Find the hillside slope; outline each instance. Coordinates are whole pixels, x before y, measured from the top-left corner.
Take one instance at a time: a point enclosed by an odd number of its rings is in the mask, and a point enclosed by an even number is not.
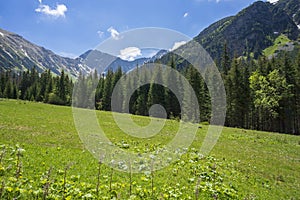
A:
[[[237,56],[248,56],[251,52],[256,59],[259,56],[265,48],[272,45],[274,40],[281,34],[285,34],[292,40],[296,40],[299,35],[299,30],[298,26],[300,18],[300,13],[299,8],[300,4],[300,0],[295,0],[291,1],[287,0],[281,0],[275,4],[260,1],[256,2],[244,9],[234,16],[225,18],[213,24],[201,32],[195,39],[197,41],[210,53],[213,58],[220,58],[223,50],[224,43],[226,42],[232,57],[234,53]]]
[[[213,59],[219,59],[222,55],[224,43],[227,43],[231,56],[251,56],[255,58],[263,54],[263,50],[274,45],[275,40],[281,35],[286,35],[290,41],[294,41],[299,38],[300,28],[300,0],[280,0],[275,4],[263,1],[257,1],[234,16],[226,17],[214,23],[205,29],[193,39],[197,41],[206,49]],[[0,70],[13,70],[20,71],[30,69],[35,66],[39,72],[49,69],[55,74],[59,74],[62,69],[74,77],[78,76],[79,72],[88,73],[97,68],[98,72],[107,67],[115,70],[120,66],[126,71],[130,70],[138,64],[142,64],[147,59],[139,58],[141,59],[133,62],[124,61],[118,57],[95,51],[89,51],[83,54],[78,58],[74,59],[61,57],[50,51],[42,47],[36,45],[28,41],[16,34],[0,29]],[[162,57],[163,63],[169,63],[172,56],[168,55]],[[87,56],[95,58],[86,62],[84,60]]]
[[[202,158],[199,154],[200,147],[208,129],[207,125],[202,125],[202,129],[198,129],[196,136],[190,150],[180,160],[161,170],[154,172],[155,197],[162,199],[195,199],[195,189],[197,185],[201,188],[199,199],[216,199],[216,195],[202,196],[206,194],[217,194],[219,199],[231,199],[231,196],[221,196],[233,191],[237,192],[237,199],[297,199],[300,195],[299,187],[300,183],[300,138],[296,136],[230,128],[225,128],[215,147],[207,158]],[[97,182],[98,162],[85,148],[79,137],[75,127],[71,107],[56,106],[39,103],[9,100],[0,100],[0,156],[2,148],[1,144],[13,146],[19,143],[18,147],[26,150],[21,158],[22,164],[22,177],[11,185],[6,184],[5,192],[16,195],[18,191],[31,185],[35,195],[43,195],[41,188],[45,183],[47,171],[51,168],[49,195],[61,194],[62,185],[55,182],[63,183],[63,171],[69,167],[66,174],[68,195],[74,195],[73,199],[78,199],[86,193],[94,197]],[[173,139],[178,129],[178,122],[167,120],[163,129],[153,137],[145,139],[136,138],[122,132],[116,123],[111,112],[97,112],[99,123],[109,140],[123,151],[144,152],[155,151]],[[100,197],[108,196],[116,193],[122,195],[120,199],[129,199],[129,174],[120,172],[116,170],[112,172],[111,168],[103,164],[101,168],[100,185]],[[151,199],[151,175],[142,173],[132,175],[132,189],[131,194],[136,196],[136,199]],[[15,180],[15,163],[10,171],[1,171],[1,180]],[[136,116],[127,116],[140,125],[147,125],[151,119],[146,117]],[[15,158],[8,147],[1,166],[8,167],[6,163]],[[21,199],[27,199],[23,195],[30,195],[29,190],[23,190]],[[112,176],[112,192],[109,192],[110,176]],[[27,178],[33,182],[26,181],[26,184],[17,184]],[[122,144],[127,144],[128,149],[122,148]],[[57,199],[63,199],[59,195]]]
[[[80,71],[87,73],[91,71],[91,69],[85,65],[78,59],[74,59],[63,57],[57,55],[51,51],[42,47],[36,45],[28,41],[22,37],[16,34],[0,29],[0,70],[10,70],[21,71],[25,70],[30,69],[35,66],[40,73],[46,69],[50,69],[54,74],[60,74],[61,70],[65,70],[66,72],[74,77],[77,77]]]

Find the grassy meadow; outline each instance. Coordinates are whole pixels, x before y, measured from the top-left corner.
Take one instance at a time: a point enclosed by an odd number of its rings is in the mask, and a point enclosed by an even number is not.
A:
[[[84,147],[77,133],[74,123],[71,108],[24,101],[0,99],[0,199],[141,199],[300,199],[300,137],[296,136],[231,128],[224,128],[218,142],[208,157],[202,157],[198,152],[206,133],[208,126],[204,124],[198,131],[195,139],[188,152],[179,160],[162,170],[149,173],[137,174],[130,174],[117,171],[99,163]],[[161,146],[171,140],[178,128],[178,122],[169,120],[161,132],[152,138],[146,139],[137,139],[123,133],[114,122],[111,112],[96,111],[100,123],[107,136],[114,144],[127,143],[130,150],[137,149],[142,152]],[[148,117],[133,116],[134,121],[140,124],[146,124],[150,121]]]

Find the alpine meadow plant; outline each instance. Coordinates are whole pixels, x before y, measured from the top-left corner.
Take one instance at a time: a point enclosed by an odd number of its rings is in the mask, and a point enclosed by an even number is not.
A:
[[[154,171],[152,166],[150,172],[134,176],[130,170],[129,176],[121,179],[116,174],[113,168],[109,170],[102,170],[104,164],[100,158],[98,166],[95,170],[96,178],[96,183],[82,182],[79,175],[71,174],[70,170],[74,164],[72,163],[67,164],[62,170],[51,167],[46,171],[38,171],[35,176],[24,177],[22,159],[26,151],[18,145],[15,146],[1,145],[0,154],[0,176],[1,180],[0,191],[0,199],[66,199],[64,200],[73,199],[192,199],[194,195],[196,199],[208,198],[215,199],[233,199],[237,198],[237,193],[235,189],[227,185],[222,182],[223,178],[222,174],[218,172],[218,166],[221,167],[222,163],[212,157],[206,158],[207,166],[202,166],[198,161],[202,160],[197,157],[195,152],[191,151],[186,154],[183,161],[176,162],[172,168],[181,168],[189,169],[189,177],[180,176],[186,180],[186,184],[181,180],[171,185],[158,182],[154,182]],[[179,178],[182,171],[176,174],[170,175]],[[130,169],[132,164],[129,164]]]

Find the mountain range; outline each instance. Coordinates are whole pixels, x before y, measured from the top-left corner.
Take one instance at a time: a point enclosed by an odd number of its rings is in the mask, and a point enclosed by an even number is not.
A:
[[[62,69],[73,77],[77,77],[80,72],[87,74],[95,70],[99,72],[110,70],[116,71],[120,66],[123,72],[129,71],[136,67],[149,62],[153,62],[168,52],[165,50],[161,50],[153,56],[148,58],[140,58],[132,61],[124,60],[118,57],[96,50],[89,50],[78,57],[74,59],[65,57],[62,57],[43,47],[38,46],[28,41],[19,35],[0,29],[0,70],[6,70],[23,71],[35,67],[39,73],[45,71],[43,70],[50,69],[55,74],[59,75]]]
[[[139,58],[131,61],[120,59],[122,58],[105,53],[102,52],[98,50],[90,50],[79,56],[79,57],[81,61],[82,62],[93,69],[97,70],[97,72],[107,72],[107,70],[109,70],[116,71],[120,66],[123,72],[125,72],[131,71],[131,70],[146,63],[153,62],[160,58],[169,52],[166,50],[160,50],[153,56],[147,58],[145,57]]]
[[[256,58],[264,53],[265,49],[274,45],[277,38],[283,35],[290,41],[296,41],[299,40],[300,30],[300,0],[280,0],[275,3],[260,1],[255,2],[234,16],[226,17],[214,23],[205,29],[198,35],[194,39],[202,45],[214,59],[220,59],[222,54],[224,45],[227,44],[228,49],[231,56],[250,56]],[[0,29],[0,70],[9,70],[22,71],[34,67],[40,72],[49,69],[55,74],[59,74],[62,69],[73,77],[77,77],[81,71],[84,74],[92,72],[95,68],[98,72],[109,69],[114,70],[121,66],[123,72],[128,72],[137,66],[149,62],[154,62],[158,59],[167,61],[172,54],[164,50],[160,51],[154,56],[150,58],[140,58],[132,61],[128,61],[112,55],[95,50],[89,50],[78,57],[74,59],[62,57],[43,47],[38,46],[28,41],[19,35]],[[290,42],[291,48],[293,44]],[[184,44],[181,48],[185,48]]]
[[[38,46],[28,41],[22,37],[16,34],[0,29],[0,70],[8,70],[23,71],[35,67],[39,73],[49,68],[54,74],[60,74],[61,70],[63,69],[69,74],[74,77],[78,76],[79,72],[83,71],[87,73],[93,70],[87,66],[83,64],[79,58],[75,59],[68,58],[62,57],[43,47]]]

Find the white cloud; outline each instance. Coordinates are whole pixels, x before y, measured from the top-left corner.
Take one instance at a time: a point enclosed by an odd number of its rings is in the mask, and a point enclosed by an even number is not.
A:
[[[269,2],[273,4],[275,4],[280,0],[266,0]]]
[[[101,38],[103,37],[104,33],[103,31],[97,31],[98,36]]]
[[[190,14],[187,12],[185,13],[184,13],[183,17],[185,18]]]
[[[179,42],[175,42],[172,48],[170,49],[169,50],[169,51],[173,51],[180,47],[181,46],[187,43],[186,41],[181,41]]]
[[[116,40],[117,40],[121,39],[120,34],[117,30],[112,27],[110,27],[107,31],[110,33],[112,38]]]
[[[120,50],[120,54],[119,56],[121,59],[131,61],[135,60],[135,58],[142,55],[141,50],[139,48],[135,47],[127,47],[127,48]]]
[[[42,4],[42,0],[38,0],[40,4]]]
[[[50,16],[56,18],[61,17],[65,17],[65,12],[67,12],[67,7],[63,4],[57,4],[56,8],[54,9],[50,8],[48,5],[44,5],[42,4],[36,9],[35,10],[36,12],[46,14],[44,15]],[[41,0],[39,1],[42,2]]]

